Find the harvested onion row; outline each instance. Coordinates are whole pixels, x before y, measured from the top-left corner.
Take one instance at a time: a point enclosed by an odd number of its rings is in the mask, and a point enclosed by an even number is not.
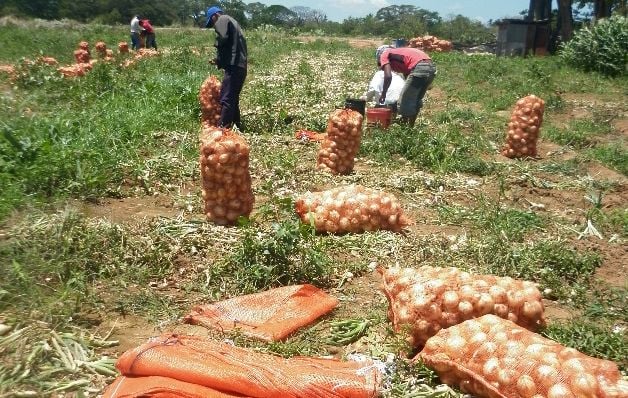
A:
[[[217,126],[220,119],[221,107],[219,100],[220,96],[221,82],[214,76],[209,76],[202,84],[199,91],[199,100],[201,108],[201,121],[203,128],[210,128],[214,126]]]
[[[202,196],[205,203],[204,211],[208,219],[219,225],[233,225],[240,216],[248,216],[252,211],[254,200],[249,169],[249,147],[242,137],[227,129],[203,129],[200,138],[200,162],[202,182]]]
[[[541,125],[543,120],[544,108],[544,101],[540,98],[534,95],[529,95],[517,101],[509,123],[505,146],[502,150],[502,155],[510,158],[533,157],[537,155],[537,142]]]
[[[532,332],[494,315],[486,315],[440,331],[429,339],[418,356],[430,367],[434,369],[444,383],[459,387],[463,392],[473,394],[479,397],[498,398],[619,398],[628,396],[628,383],[623,380],[616,364],[610,361],[591,357]]]
[[[341,187],[321,192],[309,192],[295,201],[295,209],[302,221],[306,223],[313,221],[316,230],[320,232],[338,233],[371,231],[383,229],[398,232],[410,223],[402,213],[401,206],[394,195],[369,189],[358,185],[351,185],[346,187]]]
[[[453,267],[445,268],[423,266],[419,268],[400,268],[378,269],[384,279],[382,289],[388,299],[389,304],[388,315],[396,331],[400,331],[406,326],[410,326],[409,342],[415,347],[423,345],[427,339],[442,329],[450,327],[468,319],[479,317],[486,314],[494,314],[502,318],[508,319],[528,329],[535,330],[544,325],[544,308],[539,290],[532,282],[516,280],[508,277],[498,277],[491,275],[474,275]]]
[[[363,117],[359,112],[348,109],[338,109],[331,114],[328,121],[327,136],[323,141],[320,149],[318,153],[317,164],[317,168],[334,174],[348,174],[353,170],[354,164],[354,159],[360,147]]]

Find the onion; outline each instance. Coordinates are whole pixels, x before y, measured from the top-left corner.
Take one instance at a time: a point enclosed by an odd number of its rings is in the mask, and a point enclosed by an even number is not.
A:
[[[536,393],[536,386],[533,379],[528,375],[523,375],[518,378],[516,385],[516,389],[519,395],[523,398],[532,398]]]
[[[499,362],[497,358],[491,356],[484,364],[482,368],[482,375],[489,381],[497,381],[498,374],[499,370]]]
[[[498,316],[502,318],[507,319],[509,311],[508,307],[506,305],[502,304],[495,304],[494,306],[493,313]]]
[[[472,286],[468,285],[464,285],[460,287],[459,292],[461,299],[462,300],[466,301],[472,304],[478,301],[479,297],[479,294]]]
[[[477,303],[476,304],[477,315],[479,316],[484,315],[490,313],[494,310],[494,303],[492,298],[490,294],[482,293]]]
[[[442,338],[438,336],[434,336],[430,338],[429,338],[425,344],[425,345],[424,349],[428,351],[429,352],[438,352],[442,350],[444,346],[445,342],[446,341]]]
[[[459,298],[458,294],[454,291],[447,291],[443,294],[442,299],[442,303],[445,309],[450,310],[457,309],[458,307],[459,302]]]
[[[473,305],[467,301],[461,301],[458,306],[458,310],[460,314],[463,319],[470,319],[473,315]]]
[[[543,310],[542,304],[538,301],[527,301],[523,303],[523,307],[522,312],[524,316],[530,320],[535,320],[540,318],[542,314]]]
[[[515,375],[514,371],[513,371],[509,369],[500,369],[497,374],[497,382],[499,383],[500,387],[501,388],[505,388],[514,382]]]
[[[573,394],[570,391],[565,384],[564,384],[558,383],[560,384],[556,384],[549,388],[547,395],[547,398],[575,398]]]
[[[446,340],[445,345],[445,352],[450,356],[454,358],[460,356],[461,352],[463,352],[467,346],[467,342],[463,337],[456,335],[452,335]]]
[[[474,346],[479,346],[485,343],[486,342],[488,337],[486,333],[482,332],[477,332],[479,333],[474,334],[472,338],[469,341],[470,344]]]
[[[536,378],[537,382],[543,386],[543,387],[548,388],[553,385],[559,380],[559,376],[558,371],[554,367],[547,365],[540,365],[535,369]]]
[[[509,307],[513,309],[518,309],[522,306],[525,299],[523,292],[519,291],[511,291],[507,293]]]
[[[577,397],[592,397],[596,396],[597,386],[597,382],[596,378],[592,375],[587,373],[582,373],[584,374],[579,374],[572,378],[570,384],[574,392]]]

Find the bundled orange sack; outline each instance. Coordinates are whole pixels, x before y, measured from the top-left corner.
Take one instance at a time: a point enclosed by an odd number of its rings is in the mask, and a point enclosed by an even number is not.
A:
[[[76,61],[76,63],[80,64],[89,63],[90,61],[90,53],[87,51],[83,49],[78,49],[74,51],[74,57]]]
[[[534,283],[490,275],[474,275],[454,267],[446,268],[423,266],[417,269],[396,267],[378,270],[383,278],[382,289],[389,302],[388,315],[395,331],[399,332],[407,327],[409,331],[409,342],[415,347],[419,347],[440,330],[457,324],[468,319],[479,317],[486,314],[494,314],[534,331],[545,325],[544,310],[541,293]]]
[[[544,110],[544,101],[540,98],[534,95],[529,95],[517,101],[509,123],[505,146],[502,150],[502,155],[510,158],[533,157],[537,155],[537,142],[543,118]]]
[[[251,179],[249,168],[249,146],[241,136],[230,130],[213,128],[215,129],[204,129],[200,136],[200,163],[202,183],[202,196],[205,203],[204,211],[208,219],[219,225],[233,225],[240,216],[247,216],[251,213],[254,202]]]
[[[241,395],[236,395],[224,393],[210,388],[177,380],[170,378],[157,376],[137,377],[132,377],[120,376],[113,381],[103,393],[103,398],[225,398],[244,397]]]
[[[315,229],[319,232],[341,233],[346,232],[356,233],[383,229],[398,232],[409,224],[409,220],[403,215],[401,207],[395,195],[374,190],[358,185],[351,185],[320,192],[309,192],[295,201],[295,211],[304,223],[314,222]]]
[[[192,324],[198,324],[223,331],[241,329],[245,335],[267,341],[277,341],[283,339],[295,331],[314,322],[317,318],[330,312],[337,306],[338,300],[312,285],[301,285],[281,287],[263,292],[241,296],[212,304],[194,307],[190,314],[184,318],[184,322]]]
[[[348,174],[353,171],[354,163],[354,159],[359,149],[361,138],[363,117],[359,112],[348,109],[337,109],[329,117],[326,137],[322,142],[321,147],[318,153],[317,168],[334,174]]]
[[[127,53],[129,53],[129,49],[128,44],[127,42],[119,42],[118,45],[118,50],[120,54]]]
[[[417,356],[437,372],[441,380],[447,384],[460,387],[462,391],[480,397],[499,398],[628,398],[628,383],[622,380],[617,365],[613,362],[591,357],[527,330],[509,321],[493,315],[486,315],[442,330],[428,340],[422,352]]]
[[[214,76],[209,76],[202,84],[199,91],[199,100],[201,108],[201,122],[204,128],[215,126],[217,126],[220,119],[221,110],[221,106],[219,101],[220,97],[221,82]]]
[[[285,397],[368,398],[377,396],[381,375],[371,361],[361,362],[344,362],[332,359],[325,359],[302,357],[284,358],[243,349],[227,344],[190,336],[164,335],[126,352],[118,360],[116,366],[123,375],[136,377],[151,376],[161,376],[211,388],[225,393],[260,398],[270,398]]]

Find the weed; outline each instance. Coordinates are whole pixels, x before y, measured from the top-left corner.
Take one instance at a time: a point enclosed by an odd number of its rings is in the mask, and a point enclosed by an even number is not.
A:
[[[624,175],[628,175],[628,151],[624,146],[616,144],[610,144],[608,145],[601,145],[589,150],[588,153],[592,158],[597,160]]]

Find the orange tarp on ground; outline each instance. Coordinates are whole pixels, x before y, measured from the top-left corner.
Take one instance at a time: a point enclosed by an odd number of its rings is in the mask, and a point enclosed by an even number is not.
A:
[[[160,376],[136,377],[132,377],[120,376],[113,381],[103,394],[103,398],[246,398],[243,396],[223,393],[210,388]]]
[[[184,318],[185,323],[198,324],[224,331],[240,329],[245,335],[267,341],[275,341],[283,339],[295,331],[312,323],[318,318],[334,309],[338,305],[338,300],[312,285],[301,285],[281,287],[263,292],[237,297],[212,304],[194,307],[191,313]]]
[[[239,394],[256,398],[292,397],[297,398],[369,398],[377,396],[381,375],[372,362],[344,362],[332,359],[325,359],[298,357],[288,359],[251,351],[226,344],[191,336],[164,335],[126,352],[120,357],[116,365],[123,375],[136,377],[147,376],[162,376],[212,388],[226,393]]]

